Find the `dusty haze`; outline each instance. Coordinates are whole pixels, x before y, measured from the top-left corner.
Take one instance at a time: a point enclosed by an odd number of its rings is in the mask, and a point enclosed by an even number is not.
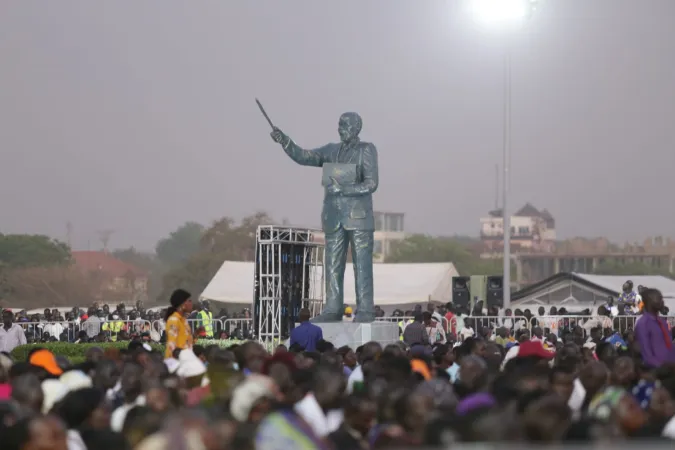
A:
[[[269,128],[255,106],[254,97],[260,97],[276,124],[307,149],[337,140],[337,120],[342,111],[357,110],[364,119],[363,139],[374,142],[379,150],[381,185],[375,197],[375,209],[405,212],[408,231],[442,234],[478,234],[480,217],[494,206],[494,165],[501,162],[504,43],[509,35],[513,57],[512,210],[527,201],[553,212],[560,237],[605,235],[616,241],[658,234],[673,235],[672,173],[675,162],[675,2],[671,0],[548,0],[526,28],[514,35],[479,31],[455,1],[202,1],[91,2],[87,0],[50,2],[7,0],[0,10],[0,232],[46,233],[64,240],[67,221],[73,222],[73,247],[99,247],[95,230],[114,228],[111,247],[153,248],[156,241],[188,219],[207,223],[226,214],[238,218],[260,209],[299,224],[318,226],[322,195],[319,170],[297,166],[269,139]]]

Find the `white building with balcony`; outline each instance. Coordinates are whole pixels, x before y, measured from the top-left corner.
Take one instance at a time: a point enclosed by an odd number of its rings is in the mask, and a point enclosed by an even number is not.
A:
[[[528,203],[511,216],[510,222],[511,242],[515,250],[534,251],[548,251],[552,248],[556,238],[555,221],[551,214],[545,209],[540,211]],[[490,212],[487,217],[480,218],[481,230],[480,236],[486,251],[491,252],[500,252],[503,248],[504,227],[502,210],[498,209]]]

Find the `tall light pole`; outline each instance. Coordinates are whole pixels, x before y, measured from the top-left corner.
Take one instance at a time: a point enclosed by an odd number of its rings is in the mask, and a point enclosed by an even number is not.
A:
[[[503,80],[504,84],[502,153],[503,159],[503,193],[502,204],[503,226],[503,270],[504,292],[503,302],[504,308],[509,308],[511,301],[511,253],[510,249],[511,237],[511,230],[509,206],[511,135],[511,52],[507,42],[504,58]],[[538,5],[540,0],[468,0],[468,4],[475,19],[483,25],[493,28],[512,28],[525,22],[532,14]]]
[[[511,227],[508,197],[510,185],[510,154],[511,150],[510,146],[511,142],[511,58],[510,49],[507,47],[504,57],[504,108],[502,144],[503,169],[502,204],[503,226],[503,300],[504,308],[510,308],[511,290],[511,259],[510,255]]]

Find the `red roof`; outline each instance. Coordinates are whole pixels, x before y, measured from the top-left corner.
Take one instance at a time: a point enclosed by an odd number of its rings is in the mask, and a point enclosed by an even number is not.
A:
[[[124,277],[131,274],[137,277],[144,277],[148,274],[143,270],[135,266],[118,259],[107,253],[99,251],[72,251],[72,256],[76,266],[84,272],[88,273],[95,272],[100,272],[112,277]]]

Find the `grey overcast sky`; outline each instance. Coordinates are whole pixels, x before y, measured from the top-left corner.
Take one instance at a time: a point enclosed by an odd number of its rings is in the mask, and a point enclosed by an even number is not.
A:
[[[73,246],[97,248],[96,230],[114,228],[111,247],[135,246],[144,250],[188,219],[207,223],[225,215],[240,218],[259,209],[303,225],[318,226],[322,193],[319,170],[297,166],[270,140],[269,129],[253,102],[258,96],[277,125],[307,149],[337,140],[337,120],[342,111],[357,110],[364,119],[363,139],[374,142],[379,150],[380,186],[375,198],[375,209],[405,212],[407,230],[437,234],[478,234],[480,217],[494,206],[494,166],[501,161],[504,50],[508,42],[512,56],[512,208],[528,202],[553,212],[560,237],[608,235],[612,240],[640,239],[653,234],[673,235],[672,177],[675,155],[675,0],[547,0],[525,28],[513,34],[477,29],[458,0],[282,1],[171,1],[118,2],[6,0],[0,10],[0,232],[46,233],[64,240],[68,220],[73,223]]]

